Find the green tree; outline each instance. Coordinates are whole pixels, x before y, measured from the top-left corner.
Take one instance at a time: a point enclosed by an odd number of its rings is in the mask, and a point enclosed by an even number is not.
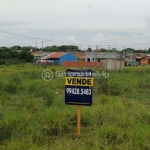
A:
[[[50,52],[55,52],[59,51],[59,48],[57,46],[53,45],[54,46],[48,46],[43,48],[43,51]]]
[[[23,47],[17,45],[17,46],[10,47],[12,48],[10,49],[17,50],[21,50],[22,48]]]
[[[33,61],[34,58],[32,54],[29,52],[25,50],[22,50],[20,53],[20,58],[19,56],[20,60],[25,60],[23,61],[29,62]]]
[[[103,48],[102,48],[98,51],[103,52],[107,52],[107,50]]]
[[[11,58],[19,58],[20,52],[16,51],[17,50],[13,50],[10,52]]]
[[[89,48],[88,47],[87,52],[91,52],[92,50],[93,49]]]
[[[61,51],[66,52],[68,48],[66,45],[61,45],[63,46],[59,46],[59,51]]]

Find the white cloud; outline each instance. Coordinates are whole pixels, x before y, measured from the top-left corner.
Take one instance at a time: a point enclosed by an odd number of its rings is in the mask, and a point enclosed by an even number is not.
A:
[[[100,46],[98,47],[108,48],[109,46],[112,47],[118,47],[118,49],[122,49],[124,45],[126,47],[131,47],[137,49],[143,49],[147,48],[146,49],[150,47],[150,41],[149,43],[150,35],[150,31],[146,30],[143,30],[143,33],[137,31],[137,34],[136,32],[134,33],[130,33],[130,30],[129,33],[126,31],[129,35],[127,37],[126,34],[123,36],[122,36],[115,34],[108,34],[104,36],[104,35],[100,33],[101,34],[96,34],[90,41],[91,45],[94,44]]]
[[[146,22],[146,26],[149,30],[150,28],[150,18],[146,17],[145,20]]]
[[[67,36],[62,36],[64,37],[53,39],[55,40],[52,40],[57,42],[52,42],[51,45],[58,45],[56,46],[65,45],[80,45],[81,42],[79,40],[75,39],[75,37],[71,35]]]
[[[103,34],[98,34],[94,36],[93,39],[90,40],[91,43],[99,44],[105,41],[105,38]]]
[[[80,42],[74,38],[75,37],[70,35],[68,36],[64,36],[60,39],[63,41],[70,42],[76,42],[74,43]]]
[[[94,49],[95,49],[96,45],[107,45],[102,47],[107,48],[109,47],[109,45],[112,47],[118,47],[122,50],[123,45],[132,45],[137,44],[139,45],[133,47],[137,49],[142,48],[146,48],[150,47],[150,44],[145,45],[141,45],[145,43],[150,43],[149,41],[150,37],[150,32],[147,28],[135,29],[105,29],[71,29],[67,28],[59,29],[53,29],[41,28],[37,29],[31,28],[15,28],[15,26],[14,26],[10,28],[7,28],[7,32],[10,32],[27,36],[34,37],[41,39],[41,40],[39,40],[27,38],[18,37],[13,35],[5,34],[0,33],[0,42],[1,40],[0,46],[25,45],[30,45],[35,46],[35,42],[38,42],[38,46],[41,47],[42,40],[44,41],[44,46],[51,45],[75,45],[79,46],[81,45],[83,49],[87,49],[88,45]],[[5,31],[6,28],[1,27],[2,28],[0,29]],[[132,46],[128,46],[128,47],[132,47]],[[119,45],[121,46],[116,46]]]
[[[104,35],[102,34],[98,34],[94,36],[93,39],[90,40],[90,43],[93,43],[99,45],[109,45],[120,44],[124,44],[127,38],[122,36],[110,35],[108,35],[104,37]]]
[[[44,0],[40,1],[34,0],[27,0],[23,1],[19,0],[0,0],[0,21],[14,21],[37,22],[45,22],[45,27],[56,28],[81,28],[86,29],[90,28],[94,29],[101,28],[111,28],[115,29],[122,28],[142,28],[145,22],[144,21],[143,16],[149,16],[150,12],[150,1],[146,0],[126,0],[122,1],[118,0],[100,0],[102,1],[96,0],[68,0]],[[39,25],[39,27],[43,27],[43,25]]]

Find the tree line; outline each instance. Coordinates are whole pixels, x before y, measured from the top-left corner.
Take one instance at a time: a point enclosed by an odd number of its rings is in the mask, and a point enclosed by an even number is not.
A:
[[[32,62],[34,58],[32,54],[28,51],[25,49],[24,49],[17,51],[17,49],[10,48],[4,47],[0,47],[0,65],[3,64],[16,64],[26,62]]]
[[[58,46],[54,45],[52,46],[48,46],[41,48],[34,47],[28,46],[22,46],[24,47],[18,46],[14,46],[9,48],[7,47],[1,47],[1,49],[6,49],[7,50],[8,49],[15,50],[19,50],[34,51],[32,52],[37,51],[52,52],[56,52],[61,51],[65,52],[74,51],[80,52],[81,50],[77,47],[79,46],[70,45],[66,45]]]
[[[117,50],[116,48],[104,49],[106,48],[102,48],[100,49],[99,49],[93,51],[101,52],[116,52],[122,54],[120,53],[124,54],[122,53],[127,54],[128,54],[132,52],[133,53],[150,53],[150,48],[146,50],[147,49],[142,50],[144,49],[136,49],[130,48],[126,48],[122,50]],[[90,52],[92,52],[93,50],[90,48],[89,48],[85,51]]]
[[[77,47],[79,46],[70,45],[54,46],[56,45],[52,46],[48,46],[41,48],[34,47],[28,46],[24,46],[22,47],[18,45],[16,46],[8,47],[2,46],[4,47],[0,47],[0,65],[3,64],[16,64],[24,62],[32,62],[34,58],[32,54],[30,53],[33,52],[37,51],[52,52],[56,52],[60,51],[65,52],[69,52],[71,51],[78,52],[82,51]]]
[[[147,49],[138,49],[138,50],[131,48],[125,48],[125,49],[120,51],[115,48],[107,49],[103,48],[99,49],[96,50],[89,47],[88,49],[84,50],[79,49],[78,46],[72,45],[67,45],[57,46],[53,45],[55,46],[47,46],[42,48],[38,48],[29,46],[22,46],[24,47],[19,46],[5,47],[0,47],[0,64],[15,64],[25,62],[32,62],[34,58],[31,52],[37,51],[52,52],[56,52],[60,51],[65,52],[90,52],[94,51],[107,52],[116,52],[122,54],[128,54],[132,52],[133,53],[150,53],[150,48],[146,50]]]
[[[67,52],[71,51],[72,52],[81,52],[81,50],[77,47],[79,46],[69,45],[63,45],[61,46],[48,46],[43,48],[43,51],[49,52],[53,51],[51,52],[59,52],[57,51]]]
[[[111,48],[105,49],[107,48],[102,48],[95,50],[97,49],[93,49],[89,47],[88,49],[82,50],[77,46],[73,45],[66,45],[58,46],[54,45],[52,46],[48,46],[41,48],[34,47],[28,46],[22,46],[24,47],[18,46],[14,46],[9,48],[7,47],[0,47],[0,49],[9,50],[7,49],[12,50],[19,50],[23,51],[21,50],[28,51],[34,51],[32,52],[37,51],[52,52],[60,52],[58,51],[67,52],[87,52],[85,51],[89,52],[94,51],[109,52],[127,53],[131,53],[131,51],[134,53],[150,53],[150,48],[146,49],[140,49],[126,48],[123,50],[117,50],[117,48],[113,47],[115,48]]]

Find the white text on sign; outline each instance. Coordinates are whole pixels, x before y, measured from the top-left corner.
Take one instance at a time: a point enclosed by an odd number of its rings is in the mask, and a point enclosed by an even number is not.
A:
[[[84,95],[91,95],[91,88],[85,88],[87,89],[81,88],[66,88],[66,92],[67,94],[71,94]]]

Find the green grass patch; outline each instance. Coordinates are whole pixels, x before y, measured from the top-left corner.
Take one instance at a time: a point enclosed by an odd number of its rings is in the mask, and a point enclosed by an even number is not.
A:
[[[77,106],[65,105],[64,99],[65,81],[65,77],[55,77],[50,81],[44,81],[41,77],[42,70],[49,69],[54,72],[57,71],[64,72],[66,68],[61,66],[53,67],[55,66],[38,67],[31,64],[21,64],[17,65],[1,65],[0,68],[0,149],[5,150],[27,150],[31,149],[42,150],[48,149],[57,150],[89,150],[87,149],[94,150],[138,150],[150,150],[150,101],[150,79],[149,75],[150,71],[150,67],[128,67],[122,70],[114,71],[108,71],[109,75],[109,78],[100,77],[96,77],[94,81],[93,94],[93,104],[91,107],[87,106],[81,106],[81,135],[76,135],[77,113]],[[107,70],[97,69],[93,70],[101,72]]]

